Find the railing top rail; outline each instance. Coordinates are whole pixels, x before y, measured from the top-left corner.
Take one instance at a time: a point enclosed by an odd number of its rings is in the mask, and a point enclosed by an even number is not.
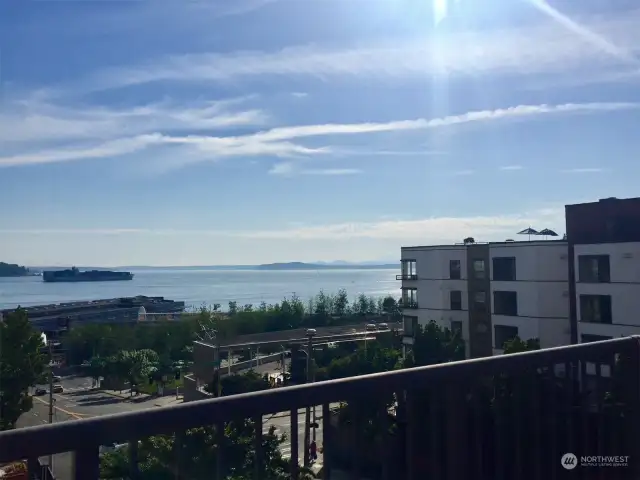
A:
[[[505,373],[580,360],[591,361],[620,353],[631,353],[640,347],[640,337],[628,337],[616,339],[562,347],[413,368],[295,386],[180,404],[175,406],[109,415],[87,419],[0,432],[0,462],[12,461],[29,455],[33,457],[72,451],[78,447],[79,439],[95,439],[97,445],[139,438],[192,428],[236,418],[248,418],[260,413],[278,412],[298,408],[305,405],[327,403],[356,398],[383,389],[389,391],[415,388],[435,381],[468,379],[479,376]]]

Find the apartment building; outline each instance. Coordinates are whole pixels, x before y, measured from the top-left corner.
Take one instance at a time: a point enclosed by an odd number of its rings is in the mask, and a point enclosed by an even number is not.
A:
[[[570,315],[572,330],[572,343],[593,341],[640,334],[640,198],[623,199],[609,198],[596,202],[565,206],[569,257],[573,260],[569,273],[571,290]]]
[[[460,331],[467,347],[467,357],[487,356],[502,352],[503,343],[518,335],[521,339],[538,338],[544,348],[568,344],[570,340],[569,303],[569,277],[567,241],[547,241],[504,242],[412,247],[402,247],[401,252],[402,273],[398,277],[402,282],[402,297],[405,346],[411,346],[416,327],[434,321],[443,327]]]

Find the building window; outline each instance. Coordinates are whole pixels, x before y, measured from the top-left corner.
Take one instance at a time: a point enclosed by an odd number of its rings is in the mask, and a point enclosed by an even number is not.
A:
[[[516,281],[516,261],[515,257],[496,257],[492,259],[492,273],[494,281]]]
[[[484,279],[485,277],[485,261],[483,260],[474,260],[473,263],[474,278],[479,279]]]
[[[475,292],[474,297],[474,310],[477,311],[486,311],[486,292],[482,291],[478,291],[480,292]]]
[[[459,332],[462,337],[462,322],[460,321],[451,321],[451,331],[454,333]]]
[[[417,288],[402,288],[402,302],[404,308],[417,308]]]
[[[517,316],[518,314],[517,292],[509,291],[494,291],[493,297],[494,307],[494,314],[499,315]]]
[[[403,280],[417,280],[417,265],[416,260],[410,260],[401,260],[401,274]]]
[[[610,282],[610,262],[609,255],[578,255],[579,280],[580,282],[591,283],[606,283]]]
[[[581,321],[587,323],[595,323],[612,324],[612,310],[611,295],[580,295],[580,305]]]
[[[581,336],[581,343],[587,343],[600,341],[609,340],[613,337],[597,335],[589,334],[584,334],[582,335]]]
[[[412,316],[403,316],[403,336],[414,336],[418,328],[418,317]]]
[[[504,344],[508,341],[512,340],[518,336],[518,327],[501,325],[494,326],[495,342],[495,349],[504,349]]]
[[[461,279],[461,261],[459,260],[450,260],[449,265],[450,275],[450,279]]]
[[[462,310],[462,292],[460,291],[450,291],[450,309],[453,310]]]

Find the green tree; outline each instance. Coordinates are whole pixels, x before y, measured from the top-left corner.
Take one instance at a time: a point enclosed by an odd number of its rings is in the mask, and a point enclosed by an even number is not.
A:
[[[333,312],[335,316],[341,317],[345,316],[348,312],[349,304],[348,297],[347,293],[345,289],[340,289],[336,295],[333,300]]]
[[[510,354],[536,350],[540,350],[540,344],[539,339],[529,339],[525,341],[521,340],[519,336],[516,337],[504,343],[504,354]]]
[[[316,316],[323,318],[329,317],[332,312],[332,300],[331,296],[325,294],[322,289],[315,298],[315,310],[314,312]]]
[[[431,321],[424,327],[419,326],[415,334],[412,350],[407,356],[404,363],[404,367],[424,366],[461,360],[465,360],[465,345],[460,335],[460,332],[453,332],[446,328],[441,328],[435,321]]]
[[[35,385],[38,381],[43,379],[47,357],[45,352],[42,335],[31,326],[26,311],[19,308],[14,312],[9,314],[0,323],[0,431],[14,428],[17,421],[21,414],[30,410],[33,402],[28,392],[29,387]]]

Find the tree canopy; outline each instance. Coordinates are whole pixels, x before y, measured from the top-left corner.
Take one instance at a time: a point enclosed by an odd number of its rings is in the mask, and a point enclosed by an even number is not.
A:
[[[32,399],[28,393],[29,387],[35,385],[43,376],[45,369],[47,358],[41,334],[32,327],[24,309],[17,309],[16,311],[5,316],[0,323],[0,431],[14,428],[17,421],[21,414],[31,409]]]

